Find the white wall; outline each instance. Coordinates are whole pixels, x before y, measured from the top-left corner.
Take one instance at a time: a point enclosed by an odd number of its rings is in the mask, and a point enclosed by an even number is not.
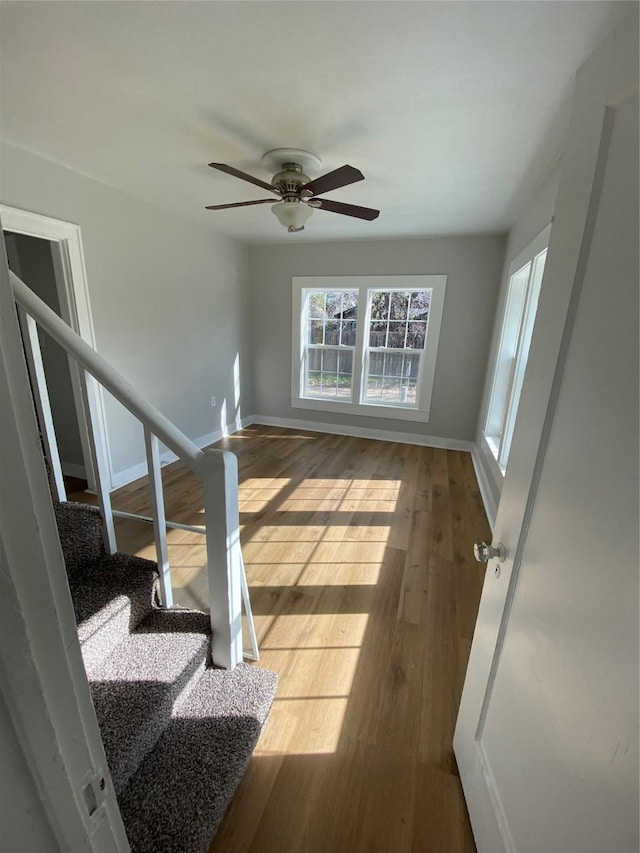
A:
[[[503,480],[500,470],[483,437],[483,430],[490,396],[493,367],[500,336],[503,311],[508,286],[509,268],[514,259],[519,255],[552,220],[558,188],[560,169],[558,164],[550,173],[538,190],[527,207],[522,211],[517,221],[509,233],[506,246],[500,288],[491,341],[491,345],[475,438],[476,442],[476,466],[490,522],[492,526],[500,496]]]
[[[254,412],[259,416],[308,421],[310,426],[333,423],[346,428],[365,428],[452,440],[474,441],[505,246],[503,236],[456,237],[374,241],[309,243],[295,244],[295,234],[290,243],[251,246],[249,255],[252,296],[252,323],[254,346]],[[291,276],[360,275],[364,274],[447,274],[448,278],[429,423],[422,423],[308,411],[291,407],[291,337],[292,333]]]
[[[235,419],[234,362],[238,354],[241,373],[241,411],[250,415],[252,406],[249,382],[242,381],[251,357],[248,323],[247,248],[191,221],[182,220],[133,197],[6,143],[0,143],[1,203],[76,223],[81,227],[98,350],[192,439],[220,430],[222,404],[226,399],[228,423]],[[121,480],[145,458],[141,429],[118,403],[107,397],[107,425],[114,475]],[[210,396],[217,397],[217,409],[211,409]]]

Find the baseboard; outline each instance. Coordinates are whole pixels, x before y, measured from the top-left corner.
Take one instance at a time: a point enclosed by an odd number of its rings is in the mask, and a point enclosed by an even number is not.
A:
[[[86,479],[86,471],[84,466],[72,463],[61,461],[61,466],[63,475],[81,479]]]
[[[226,427],[193,439],[194,443],[201,449],[214,443],[229,435],[254,424],[333,434],[423,446],[474,453],[476,448],[474,442],[408,433],[328,423],[316,423],[311,421],[273,417],[256,414],[236,421]],[[148,475],[147,460],[112,475],[112,491],[127,485]],[[162,467],[178,459],[173,451],[167,450],[161,454]],[[478,477],[478,467],[474,459],[474,465]]]
[[[386,441],[445,449],[472,452],[475,446],[473,442],[432,436],[351,426],[321,422],[273,417],[258,414],[246,419],[251,423],[324,433]]]
[[[477,444],[474,444],[471,454],[476,477],[484,506],[488,521],[492,532],[495,530],[495,525],[497,513],[497,503],[490,481],[483,463],[483,459]]]
[[[250,417],[242,419],[238,419],[224,428],[203,435],[192,440],[201,449],[202,449],[243,428],[250,425],[255,421]],[[120,472],[112,473],[111,478],[111,492],[148,475],[148,468],[145,460]],[[166,450],[159,456],[163,467],[168,464],[177,461],[178,457],[172,450]]]

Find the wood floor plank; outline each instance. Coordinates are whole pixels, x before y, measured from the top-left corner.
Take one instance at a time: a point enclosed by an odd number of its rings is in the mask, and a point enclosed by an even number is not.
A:
[[[475,849],[452,747],[453,732],[484,576],[483,568],[472,559],[473,541],[490,535],[469,453],[255,425],[216,444],[238,455],[241,537],[263,665],[279,673],[279,688],[272,712],[245,776],[212,845],[210,853],[468,853]],[[168,536],[175,600],[188,606],[207,607],[206,552],[202,536],[172,529]],[[167,518],[202,525],[202,487],[184,464],[176,463],[162,469]],[[116,523],[120,549],[154,558],[152,526],[120,519]],[[148,485],[144,477],[113,494],[114,507],[149,514]],[[71,497],[91,502],[92,498],[79,493]]]

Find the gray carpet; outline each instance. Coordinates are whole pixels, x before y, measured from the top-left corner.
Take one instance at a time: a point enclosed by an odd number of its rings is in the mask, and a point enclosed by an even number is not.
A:
[[[160,609],[157,596],[157,564],[125,554],[107,556],[102,545],[100,515],[94,507],[65,503],[55,507],[84,660],[111,775],[133,853],[198,853],[206,850],[244,773],[270,709],[277,687],[277,676],[267,670],[242,664],[230,672],[210,666],[210,626],[207,614],[178,608]]]
[[[169,724],[154,750],[148,754],[130,784],[118,798],[133,853],[183,853],[206,850],[244,773],[270,709],[277,685],[276,674],[260,668],[241,664],[232,671],[209,669],[204,672],[193,689],[176,704]]]

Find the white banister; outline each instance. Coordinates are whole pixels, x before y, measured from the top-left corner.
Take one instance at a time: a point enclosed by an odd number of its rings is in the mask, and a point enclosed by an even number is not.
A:
[[[38,331],[36,322],[23,309],[19,309],[19,316],[29,371],[29,375],[41,433],[50,470],[50,476],[56,496],[59,501],[66,501],[66,492],[55,432]]]
[[[165,525],[167,529],[177,529],[188,532],[206,535],[206,527],[186,524],[167,520],[165,518]],[[114,517],[143,522],[153,524],[154,520],[153,517],[119,510],[113,510]]]
[[[80,370],[81,386],[88,427],[88,435],[92,457],[94,461],[94,471],[97,496],[103,523],[103,537],[106,551],[110,554],[116,553],[117,546],[114,522],[110,496],[110,473],[102,433],[97,430],[96,425],[99,421],[98,410],[98,389],[96,379],[85,371]]]
[[[212,655],[214,664],[226,668],[232,668],[242,661],[242,562],[240,548],[239,513],[238,508],[238,473],[236,456],[227,451],[207,451],[203,454],[205,459],[203,478],[205,521],[207,529],[207,558],[210,595],[210,616],[213,635]]]
[[[163,495],[159,446],[158,438],[145,426],[144,431],[149,477],[154,532],[155,536],[157,561],[159,574],[159,593],[162,606],[170,608],[173,604],[173,599],[168,550],[165,514]]]
[[[242,596],[249,635],[251,647],[250,651],[245,650],[243,654],[248,658],[255,661],[259,661],[259,648],[256,634],[251,605],[247,578],[241,551],[240,552],[240,558],[242,570],[241,575]]]
[[[111,485],[106,440],[98,428],[99,382],[144,425],[160,586],[161,603],[168,608],[173,604],[166,530],[168,525],[205,533],[198,528],[167,522],[163,502],[159,439],[201,478],[203,485],[209,591],[210,617],[213,635],[212,658],[215,665],[227,668],[234,668],[243,658],[242,629],[243,601],[250,634],[251,650],[247,655],[257,660],[258,650],[241,550],[238,502],[238,469],[235,455],[227,451],[209,449],[204,452],[136,391],[133,387],[16,276],[10,272],[9,276],[16,302],[28,317],[29,336],[37,338],[36,322],[80,364],[85,408],[88,420],[91,449],[96,468],[96,486],[103,519],[105,545],[110,554],[116,551],[114,514],[131,518],[131,514],[112,511],[109,490]],[[41,351],[31,343],[36,360]]]
[[[203,452],[191,441],[170,421],[140,395],[134,387],[126,380],[102,357],[75,333],[63,320],[34,294],[14,273],[9,272],[10,279],[16,301],[24,308],[26,312],[41,324],[50,336],[83,365],[86,371],[93,376],[140,421],[148,425],[156,435],[188,465],[199,473],[203,458]]]

